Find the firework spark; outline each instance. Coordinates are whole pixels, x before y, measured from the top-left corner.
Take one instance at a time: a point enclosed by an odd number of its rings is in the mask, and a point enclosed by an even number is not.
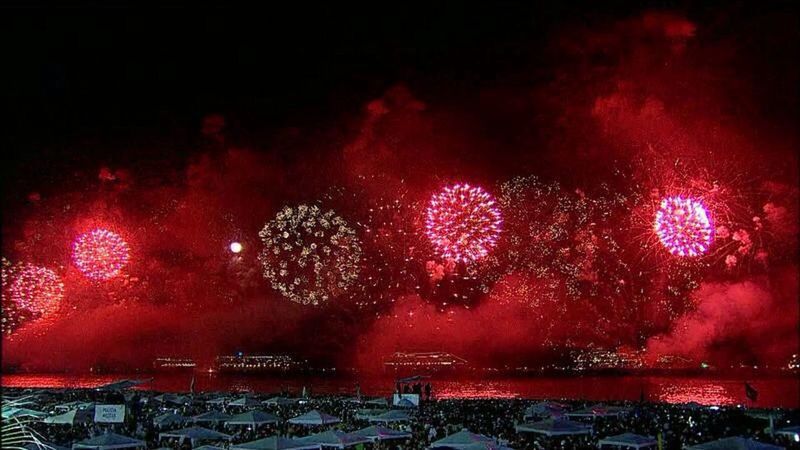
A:
[[[426,214],[426,234],[442,258],[468,263],[485,257],[495,245],[501,231],[502,219],[499,211],[492,196],[481,188],[467,184],[457,184],[446,188],[431,198]]]
[[[29,264],[24,264],[17,269],[8,286],[8,294],[11,301],[21,310],[26,310],[41,316],[49,315],[57,309],[64,294],[64,285],[59,276],[49,269]]]
[[[118,275],[129,259],[129,248],[127,243],[116,233],[103,229],[95,229],[79,236],[74,242],[72,248],[72,255],[75,266],[87,277],[93,280],[100,281],[108,280]]]
[[[349,227],[345,220],[330,210],[324,212],[317,206],[300,205],[294,208],[285,206],[259,233],[264,246],[260,256],[264,271],[263,276],[270,281],[273,288],[292,301],[302,304],[316,305],[339,295],[347,290],[357,279],[360,271],[361,249],[359,241],[353,229]]]
[[[701,202],[692,198],[685,198],[676,196],[663,199],[654,221],[654,230],[662,244],[671,254],[682,257],[695,257],[706,253],[710,247],[712,240],[712,227],[708,212]]]

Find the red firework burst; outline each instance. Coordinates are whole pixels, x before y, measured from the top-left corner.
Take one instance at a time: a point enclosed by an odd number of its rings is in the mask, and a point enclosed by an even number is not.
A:
[[[116,276],[129,260],[129,248],[127,243],[117,234],[104,229],[95,229],[79,236],[74,242],[72,248],[72,256],[75,266],[88,278],[100,281],[108,280]]]
[[[711,245],[713,229],[708,212],[703,204],[698,200],[677,196],[663,199],[654,221],[654,230],[664,247],[673,255],[693,257],[701,255],[707,252]]]
[[[18,307],[44,316],[55,311],[64,295],[64,285],[59,276],[49,269],[25,263],[18,271],[11,281],[9,288],[9,295],[11,299]]]
[[[436,249],[443,258],[465,263],[477,260],[487,255],[495,245],[501,230],[502,220],[499,209],[495,205],[495,200],[482,188],[465,184],[457,184],[446,188],[431,198],[426,212],[426,234]]]

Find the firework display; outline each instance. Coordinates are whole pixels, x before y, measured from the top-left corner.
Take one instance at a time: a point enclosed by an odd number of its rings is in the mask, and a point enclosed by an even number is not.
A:
[[[695,199],[676,196],[664,198],[661,202],[660,207],[656,214],[654,224],[654,230],[662,244],[671,254],[682,257],[694,257],[702,255],[709,250],[712,240],[713,229],[708,212],[703,204]]]
[[[484,258],[495,245],[500,234],[502,222],[501,214],[491,195],[479,187],[466,184],[457,184],[447,187],[432,197],[427,207],[425,229],[427,236],[441,257],[463,263],[467,263]]]
[[[72,257],[75,265],[87,278],[97,281],[104,281],[116,277],[129,261],[129,246],[118,234],[105,229],[94,229],[77,237],[72,246]]]
[[[10,278],[8,286],[9,299],[21,310],[26,310],[41,316],[46,316],[56,311],[64,294],[64,284],[59,276],[49,269],[29,264],[24,264],[18,268]]]
[[[5,336],[9,336],[30,319],[31,314],[27,311],[20,308],[16,302],[11,300],[10,289],[10,284],[15,278],[20,269],[20,265],[14,265],[7,259],[3,256],[2,261],[2,305],[0,305],[0,331]]]
[[[360,271],[361,247],[355,232],[344,219],[331,210],[323,211],[319,206],[302,204],[296,207],[285,207],[258,232],[264,247],[259,257],[263,266],[263,274],[273,288],[292,301],[307,305],[317,305],[343,293],[357,280]]]

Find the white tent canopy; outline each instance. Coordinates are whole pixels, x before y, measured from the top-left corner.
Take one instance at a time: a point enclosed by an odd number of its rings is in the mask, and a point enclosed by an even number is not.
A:
[[[94,388],[98,391],[112,391],[128,389],[135,386],[151,382],[153,378],[142,380],[128,380],[130,379],[121,380],[104,385]]]
[[[74,401],[57,405],[54,407],[56,411],[60,410],[67,411],[74,409],[89,409],[94,407],[94,403],[88,402]]]
[[[435,448],[444,447],[458,449],[463,449],[476,444],[481,444],[498,445],[495,439],[484,435],[472,433],[466,429],[450,435],[431,443],[429,448]]]
[[[162,403],[171,403],[177,405],[182,405],[190,403],[191,399],[187,396],[172,394],[166,393],[168,394],[162,394],[152,398]]]
[[[279,406],[295,404],[297,401],[297,399],[292,399],[284,397],[276,396],[278,397],[273,397],[263,401],[264,404],[273,405],[277,405]]]
[[[49,416],[47,413],[26,408],[8,407],[7,406],[2,408],[2,418],[6,419],[14,417],[18,418],[31,417],[39,419]]]
[[[541,434],[547,436],[563,436],[572,435],[589,434],[592,428],[585,424],[568,420],[554,419],[546,419],[548,420],[525,424],[516,425],[516,431],[521,433],[523,432]]]
[[[373,425],[350,433],[352,434],[364,437],[373,441],[378,441],[400,439],[407,439],[412,437],[412,433],[406,431],[396,430],[377,425]]]
[[[182,443],[184,440],[189,439],[194,447],[195,443],[207,441],[213,442],[227,440],[231,440],[232,436],[209,429],[195,426],[195,427],[186,428],[172,431],[159,433],[159,440],[166,438],[175,438],[180,439]]]
[[[94,409],[75,409],[62,414],[44,418],[43,422],[49,424],[68,424],[72,425],[82,423],[94,422]]]
[[[246,395],[239,398],[228,403],[228,406],[245,407],[253,406],[257,406],[261,404],[260,401],[252,397]]]
[[[50,442],[37,440],[36,442],[29,442],[22,446],[26,450],[68,450],[71,448],[57,445]]]
[[[746,439],[742,437],[730,437],[721,439],[700,444],[688,447],[685,448],[688,450],[784,450],[784,447],[763,443],[750,439]]]
[[[319,444],[311,444],[300,442],[298,440],[286,438],[275,435],[269,437],[239,444],[232,445],[229,450],[313,450],[319,449]]]
[[[92,438],[77,442],[72,446],[73,450],[78,449],[109,450],[131,448],[146,448],[146,442],[129,437],[110,432]]]
[[[317,410],[313,410],[306,413],[288,420],[289,423],[300,425],[310,425],[308,426],[335,424],[340,422],[339,418],[333,416]]]
[[[402,422],[406,422],[410,421],[410,416],[406,412],[398,410],[390,410],[376,416],[373,416],[368,419],[371,422],[381,423]]]
[[[158,416],[153,419],[153,424],[160,427],[169,426],[176,423],[184,423],[188,421],[188,419],[180,414],[171,413],[167,413]]]
[[[546,401],[542,401],[530,406],[526,409],[523,417],[526,420],[536,417],[554,416],[559,417],[566,414],[566,406],[558,403]]]
[[[380,406],[387,407],[389,404],[387,399],[383,397],[379,397],[371,400],[366,401],[365,404],[375,406]]]
[[[297,439],[300,442],[306,444],[340,448],[341,449],[352,446],[371,442],[368,438],[338,430],[328,430],[305,437]]]
[[[271,414],[262,411],[254,410],[233,416],[228,420],[226,421],[226,425],[244,425],[257,426],[265,424],[273,424],[279,422],[279,418]]]
[[[598,447],[602,448],[605,445],[617,447],[636,449],[642,449],[656,447],[658,444],[656,439],[652,437],[639,435],[631,433],[625,433],[619,435],[607,437],[598,442]]]
[[[204,422],[215,423],[224,422],[230,419],[231,417],[230,415],[217,411],[210,411],[193,417],[192,421],[196,423],[200,423]]]
[[[598,404],[566,413],[567,417],[615,417],[629,412],[629,408],[611,406],[607,406],[603,404]]]

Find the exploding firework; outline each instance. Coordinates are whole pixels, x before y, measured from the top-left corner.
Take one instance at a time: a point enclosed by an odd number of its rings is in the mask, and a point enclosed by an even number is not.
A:
[[[74,242],[72,248],[72,256],[75,266],[87,277],[93,280],[100,281],[108,280],[118,275],[129,259],[129,248],[127,243],[117,234],[104,229],[95,229],[79,236]]]
[[[712,227],[708,212],[701,202],[691,198],[676,196],[663,199],[657,212],[654,223],[654,230],[660,241],[671,254],[683,257],[694,257],[699,256],[707,252],[712,242]]]
[[[485,257],[495,245],[501,229],[502,221],[501,215],[492,196],[481,188],[464,184],[458,184],[448,187],[432,197],[427,209],[425,229],[428,237],[441,257],[465,263],[475,261]]]
[[[45,316],[50,314],[56,310],[64,294],[64,286],[59,276],[49,269],[29,264],[24,264],[18,268],[10,278],[8,286],[8,297],[20,310],[26,310],[38,315]]]
[[[316,305],[344,293],[357,279],[360,271],[361,249],[359,241],[353,229],[349,227],[346,221],[331,210],[324,212],[317,206],[300,205],[294,208],[285,206],[259,233],[264,247],[259,257],[264,269],[263,276],[270,281],[273,288],[292,301],[302,304]]]
[[[1,331],[3,335],[7,336],[11,335],[30,318],[30,314],[18,306],[15,302],[10,299],[10,284],[15,278],[20,268],[20,265],[14,265],[4,257],[2,259],[2,306],[0,306],[0,321]]]

